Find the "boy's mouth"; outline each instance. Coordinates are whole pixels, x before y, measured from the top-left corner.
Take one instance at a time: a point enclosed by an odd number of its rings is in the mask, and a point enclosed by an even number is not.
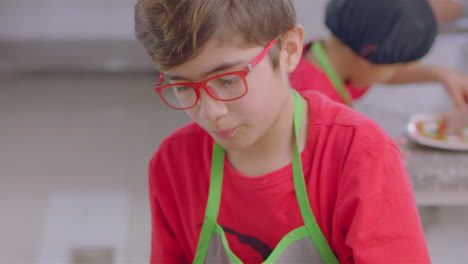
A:
[[[225,139],[229,138],[233,136],[237,130],[237,128],[232,128],[234,129],[221,130],[213,131],[212,133],[218,137],[221,138]]]

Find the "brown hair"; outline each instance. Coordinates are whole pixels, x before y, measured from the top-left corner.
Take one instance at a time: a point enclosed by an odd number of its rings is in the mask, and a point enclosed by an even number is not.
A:
[[[234,39],[239,39],[242,47],[264,46],[273,39],[281,35],[296,24],[296,14],[291,0],[138,0],[135,9],[135,27],[136,35],[152,58],[158,69],[163,71],[183,63],[197,56],[207,42],[219,28],[232,34]],[[278,49],[274,49],[269,53],[275,68],[278,63]]]

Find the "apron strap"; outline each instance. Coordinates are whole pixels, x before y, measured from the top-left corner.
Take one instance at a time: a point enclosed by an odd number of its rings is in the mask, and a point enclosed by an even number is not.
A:
[[[325,52],[321,40],[316,42],[312,43],[311,48],[317,61],[321,68],[326,74],[328,78],[332,83],[335,89],[349,107],[352,107],[352,98],[348,90],[344,86],[343,82],[334,69],[327,57]]]
[[[196,254],[193,263],[204,263],[215,227],[218,214],[219,210],[222,186],[223,175],[224,167],[224,154],[225,152],[223,148],[215,142],[213,150],[211,166],[211,171],[210,184],[208,198],[206,207],[205,212],[205,217],[197,247]]]
[[[303,104],[302,97],[293,89],[294,99],[294,126],[295,140],[293,162],[292,161],[293,171],[293,177],[296,194],[303,220],[307,230],[319,253],[324,263],[339,263],[317,223],[311,208],[304,179],[303,168],[298,144],[299,132],[301,127],[303,116]]]

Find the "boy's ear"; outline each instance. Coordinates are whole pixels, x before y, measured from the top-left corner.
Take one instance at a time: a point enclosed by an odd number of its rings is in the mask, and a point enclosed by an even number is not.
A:
[[[301,58],[303,50],[304,34],[304,29],[300,24],[296,24],[293,28],[289,29],[281,38],[280,66],[288,73],[290,73],[294,71]]]

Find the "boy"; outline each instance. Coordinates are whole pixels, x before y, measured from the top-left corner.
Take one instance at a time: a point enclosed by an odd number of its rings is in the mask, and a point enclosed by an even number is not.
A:
[[[368,0],[329,0],[326,10],[326,24],[331,32],[331,36],[324,40],[315,42],[306,47],[303,58],[296,69],[291,75],[291,83],[294,88],[302,92],[310,90],[317,90],[325,94],[334,100],[351,105],[353,100],[357,99],[364,95],[372,84],[377,83],[398,84],[424,82],[441,82],[453,99],[458,111],[468,111],[468,79],[461,74],[441,67],[420,64],[416,62],[428,52],[433,42],[437,32],[437,24],[431,8],[427,0],[386,0],[382,1]]]
[[[290,87],[288,74],[294,70],[302,55],[304,29],[297,24],[292,1],[286,0],[139,0],[136,9],[136,33],[161,73],[156,91],[170,108],[185,110],[194,122],[175,131],[162,142],[149,164],[149,180],[153,230],[151,263],[263,263],[430,263],[411,187],[397,147],[374,122],[349,108],[313,91],[302,97]]]

